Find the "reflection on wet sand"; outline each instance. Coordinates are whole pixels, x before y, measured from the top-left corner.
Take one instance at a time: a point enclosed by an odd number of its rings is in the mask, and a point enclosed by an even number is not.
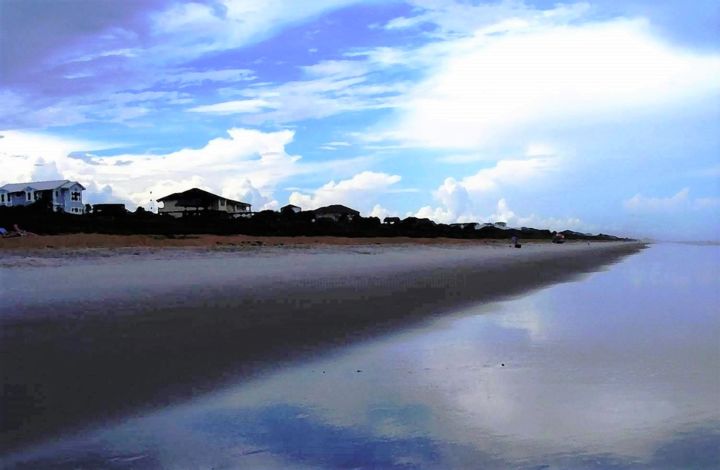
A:
[[[720,248],[661,244],[632,257],[606,271],[513,300],[467,310],[424,326],[347,348],[296,367],[281,370],[180,406],[172,407],[38,449],[19,457],[18,466],[60,468],[103,466],[113,468],[571,468],[711,468],[720,467],[720,348],[719,287]],[[658,275],[663,266],[673,276]]]

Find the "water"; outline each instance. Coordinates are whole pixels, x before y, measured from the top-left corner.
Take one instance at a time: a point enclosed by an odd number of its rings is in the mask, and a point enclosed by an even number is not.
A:
[[[278,370],[199,399],[80,435],[58,440],[7,460],[8,465],[33,468],[600,468],[720,468],[720,247],[667,244],[654,246],[608,269],[569,283],[557,285],[514,300],[473,308],[419,327],[339,350],[298,366]]]

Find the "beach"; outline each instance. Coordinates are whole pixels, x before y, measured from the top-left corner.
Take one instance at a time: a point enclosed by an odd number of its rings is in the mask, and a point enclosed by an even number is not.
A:
[[[9,250],[2,251],[0,325],[4,383],[2,449],[14,449],[57,435],[122,416],[198,397],[226,383],[254,375],[403,326],[435,318],[451,310],[506,298],[595,271],[645,247],[637,242],[568,243],[561,245],[535,242],[514,250],[504,242],[421,243],[416,240],[341,239],[304,242],[232,237],[204,238],[158,241],[158,246],[148,244],[85,244],[49,237],[28,237]]]
[[[38,235],[10,238],[0,240],[0,252],[25,254],[39,250],[47,255],[58,250],[100,250],[130,248],[162,249],[167,248],[222,248],[237,249],[255,246],[347,246],[390,245],[438,245],[469,246],[507,244],[510,240],[442,238],[383,237],[361,238],[326,236],[262,236],[240,235],[212,235],[206,234],[169,236],[161,235],[122,235],[77,233],[60,235]],[[548,243],[544,241],[530,241],[530,243]]]

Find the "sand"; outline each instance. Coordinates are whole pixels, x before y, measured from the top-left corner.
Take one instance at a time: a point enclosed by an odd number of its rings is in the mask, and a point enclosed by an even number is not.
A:
[[[495,240],[479,240],[443,238],[378,237],[360,238],[325,236],[302,236],[292,237],[286,236],[212,235],[203,234],[193,235],[181,235],[170,237],[159,235],[128,235],[84,234],[80,233],[63,235],[38,235],[0,239],[0,251],[36,250],[53,249],[104,249],[133,247],[134,248],[223,247],[274,246],[304,246],[325,245],[336,246],[359,245],[407,245],[452,245],[467,246],[500,242]]]
[[[22,256],[0,268],[1,295],[0,312],[0,352],[3,362],[2,439],[0,449],[14,449],[53,435],[139,411],[184,400],[272,368],[420,321],[468,305],[493,301],[590,272],[643,248],[643,244],[623,242],[527,245],[518,250],[501,243],[485,244],[311,246],[305,249],[258,247],[246,250],[174,250],[90,253],[85,250],[50,255]]]

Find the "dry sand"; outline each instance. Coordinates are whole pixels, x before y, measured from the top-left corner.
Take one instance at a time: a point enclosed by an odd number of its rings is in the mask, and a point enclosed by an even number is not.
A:
[[[120,253],[109,256],[75,256],[85,252],[62,252],[61,256],[38,257],[42,262],[34,265],[8,264],[0,268],[0,352],[3,361],[2,434],[0,449],[16,448],[40,438],[149,407],[164,405],[206,392],[221,384],[334,347],[464,306],[511,296],[598,269],[642,248],[643,244],[623,242],[527,245],[518,250],[503,244],[475,244],[383,246],[312,246],[307,249],[265,248],[231,251],[189,250],[185,249]]]
[[[146,248],[214,247],[277,246],[301,246],[324,245],[338,246],[357,245],[396,245],[401,244],[424,245],[454,245],[465,246],[492,243],[497,242],[492,240],[473,240],[446,238],[375,237],[371,238],[359,238],[322,236],[303,236],[291,237],[287,236],[213,235],[202,234],[194,235],[182,235],[170,237],[159,235],[119,235],[97,234],[69,234],[65,235],[39,235],[0,239],[0,250],[77,249],[92,248],[92,249],[137,247]]]

